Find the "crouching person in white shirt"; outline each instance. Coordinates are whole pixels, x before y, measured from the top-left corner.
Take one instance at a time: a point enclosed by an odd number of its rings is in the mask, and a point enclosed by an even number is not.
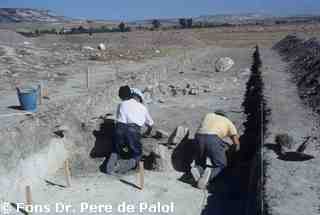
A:
[[[108,161],[106,170],[108,174],[116,173],[120,173],[122,174],[132,169],[136,168],[137,164],[142,157],[141,129],[144,125],[147,126],[147,130],[142,136],[146,136],[150,135],[152,128],[154,122],[153,121],[146,107],[140,102],[140,98],[134,93],[132,93],[131,89],[127,86],[122,86],[119,90],[119,96],[122,101],[118,106],[117,110],[116,119],[115,132],[113,140],[113,151]],[[124,146],[128,147],[133,157],[128,160],[121,160],[119,155],[121,151]]]

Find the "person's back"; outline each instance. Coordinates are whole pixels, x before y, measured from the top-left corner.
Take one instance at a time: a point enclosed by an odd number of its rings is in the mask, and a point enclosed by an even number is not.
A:
[[[204,118],[201,123],[195,136],[195,141],[197,144],[197,150],[195,162],[195,166],[191,168],[191,172],[194,178],[197,182],[197,186],[201,189],[204,189],[208,183],[208,181],[216,177],[227,165],[226,150],[228,150],[229,144],[223,140],[225,137],[229,137],[236,146],[237,152],[240,148],[240,144],[237,130],[232,122],[226,117],[217,112],[218,113],[208,113]],[[212,169],[206,165],[207,158],[209,158],[214,167]]]
[[[146,107],[142,104],[138,102],[134,99],[130,99],[124,101],[120,103],[117,112],[117,121],[122,123],[129,124],[135,124],[141,127],[145,124],[152,125],[153,121]]]
[[[219,136],[222,139],[226,137],[230,137],[236,135],[237,135],[237,130],[232,122],[227,118],[223,116],[213,113],[208,113],[204,118],[198,129],[197,133],[202,134],[211,134]]]

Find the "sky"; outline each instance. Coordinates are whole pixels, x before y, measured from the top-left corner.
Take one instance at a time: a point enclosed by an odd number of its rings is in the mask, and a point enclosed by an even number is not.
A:
[[[320,0],[51,0],[0,0],[0,7],[10,7],[29,8],[48,9],[54,11],[56,14],[74,18],[94,19],[117,20],[136,20],[156,18],[195,17],[201,15],[228,14],[257,13],[263,13],[273,15],[285,15],[308,14],[320,14]]]

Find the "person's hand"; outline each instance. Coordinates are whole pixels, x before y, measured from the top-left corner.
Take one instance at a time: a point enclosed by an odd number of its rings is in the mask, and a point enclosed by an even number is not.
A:
[[[240,143],[238,135],[235,135],[231,137],[232,143],[233,141],[233,145],[234,147],[236,152],[239,152],[240,150]]]
[[[235,146],[235,151],[238,152],[240,151],[240,144],[234,144]]]
[[[144,138],[148,138],[151,137],[150,133],[145,132],[145,133],[142,134],[143,139]]]
[[[147,129],[142,135],[143,138],[147,138],[151,136],[152,126],[147,126]]]

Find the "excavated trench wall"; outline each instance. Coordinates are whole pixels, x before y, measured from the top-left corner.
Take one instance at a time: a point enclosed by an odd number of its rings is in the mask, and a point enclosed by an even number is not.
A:
[[[98,117],[110,113],[115,113],[115,108],[118,101],[118,89],[120,85],[127,84],[138,87],[144,87],[150,82],[147,76],[141,76],[129,81],[119,80],[107,84],[103,88],[92,90],[86,95],[48,104],[45,109],[22,121],[17,126],[5,129],[0,131],[0,184],[1,190],[0,197],[0,201],[25,202],[25,186],[44,182],[47,177],[54,173],[63,166],[64,161],[68,158],[71,164],[71,170],[74,177],[98,171],[103,158],[91,159],[90,154],[97,145],[99,140],[99,132],[104,129],[101,125],[104,122]],[[59,130],[64,130],[63,136]]]
[[[299,89],[299,93],[301,98],[320,115],[320,41],[316,38],[305,39],[301,36],[295,35],[288,35],[274,46],[273,48],[280,53],[280,54],[285,61],[289,62],[289,66],[288,70],[292,73],[293,79],[297,85]]]
[[[248,190],[245,210],[243,214],[248,215],[253,215],[262,214],[262,187],[263,180],[262,169],[262,150],[263,141],[265,138],[265,132],[267,128],[268,118],[270,111],[267,107],[264,95],[264,85],[261,73],[262,62],[260,56],[258,47],[257,46],[253,56],[253,63],[251,69],[251,74],[246,86],[246,91],[244,101],[242,105],[244,109],[244,113],[247,115],[247,119],[244,125],[245,128],[244,133],[241,137],[241,158],[242,162],[249,162],[250,166],[247,182]]]

